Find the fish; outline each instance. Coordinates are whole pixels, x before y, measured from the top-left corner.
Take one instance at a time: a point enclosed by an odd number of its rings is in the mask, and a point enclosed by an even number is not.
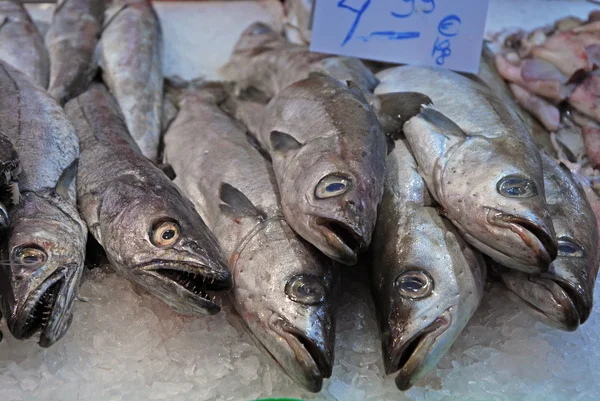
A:
[[[285,0],[284,5],[287,22],[285,32],[287,38],[291,43],[295,43],[307,45],[310,45],[313,13],[313,0]]]
[[[0,0],[0,59],[11,65],[24,73],[34,82],[45,89],[48,85],[50,64],[48,53],[44,45],[43,39],[25,8],[21,2],[10,0]]]
[[[129,131],[145,157],[155,162],[160,162],[157,158],[160,143],[163,90],[162,61],[162,31],[159,19],[149,0],[114,0],[106,11],[104,24],[100,41],[97,47],[97,57],[104,81],[116,99],[123,114]]]
[[[542,156],[546,196],[558,240],[558,255],[547,271],[539,275],[529,275],[507,269],[499,269],[501,278],[514,299],[529,313],[547,325],[567,331],[574,331],[588,319],[592,309],[594,288],[600,262],[600,255],[598,251],[598,228],[596,217],[584,190],[579,182],[564,165],[558,163],[543,152]]]
[[[76,202],[76,179],[79,156],[79,147],[75,129],[58,103],[48,95],[46,91],[31,81],[28,77],[5,62],[0,63],[0,130],[9,138],[19,155],[21,172],[19,176],[20,199],[18,204],[9,209],[10,227],[1,248],[0,279],[1,309],[7,321],[9,330],[16,339],[27,339],[40,332],[38,344],[42,347],[48,347],[57,342],[67,331],[73,318],[73,303],[76,298],[83,271],[87,236],[87,229],[78,212]]]
[[[260,121],[254,121],[255,107],[243,114],[239,109],[235,113],[245,123],[255,123],[257,132],[253,132],[261,146],[271,156],[281,198],[281,204],[284,216],[293,230],[329,257],[345,265],[355,265],[359,254],[369,247],[376,219],[377,207],[382,197],[387,141],[375,114],[359,88],[351,81],[343,82],[321,73],[312,73],[309,77],[291,85],[278,94],[262,109]]]
[[[218,313],[221,309],[213,294],[229,290],[232,285],[231,274],[217,241],[196,211],[192,203],[158,167],[144,156],[127,130],[125,120],[116,102],[102,83],[92,83],[86,91],[66,104],[65,108],[77,131],[81,149],[77,191],[78,206],[92,236],[103,248],[112,267],[123,276],[138,284],[179,313],[185,315],[205,315]]]
[[[544,186],[540,154],[530,133],[515,111],[508,107],[483,84],[447,70],[431,67],[402,66],[386,70],[377,75],[381,82],[374,94],[397,98],[393,115],[402,114],[407,121],[403,125],[403,129],[428,188],[436,201],[441,205],[447,218],[455,225],[470,244],[503,265],[529,273],[542,273],[557,256],[557,242],[544,194]],[[397,111],[411,98],[398,92],[405,91],[417,92],[428,96],[433,101],[422,106],[415,115],[413,104],[409,114]]]
[[[92,80],[97,71],[97,64],[94,58],[94,53],[102,27],[105,4],[103,0],[60,0],[54,10],[51,24],[45,38],[45,43],[48,50],[50,61],[50,74],[48,92],[63,106],[67,101],[83,92]]]
[[[387,169],[383,198],[379,208],[377,223],[371,248],[372,261],[371,272],[372,292],[376,307],[382,340],[384,366],[387,374],[398,372],[395,381],[398,388],[405,391],[433,369],[461,333],[481,302],[486,274],[486,266],[481,254],[466,244],[450,222],[438,214],[435,203],[418,171],[418,167],[403,139],[394,142],[394,148],[387,157]]]
[[[313,247],[294,233],[282,216],[277,186],[269,162],[249,143],[245,128],[222,111],[218,103],[229,93],[219,83],[206,83],[183,93],[177,103],[181,109],[165,135],[165,160],[172,165],[176,173],[175,183],[190,197],[201,215],[205,218],[227,255],[235,284],[229,296],[251,335],[290,377],[309,391],[318,392],[322,387],[323,379],[331,376],[334,355],[335,315],[335,291],[337,275],[330,262]],[[222,168],[222,160],[235,160],[226,168]]]
[[[0,131],[0,235],[8,228],[10,223],[8,210],[11,205],[18,204],[20,195],[18,184],[18,176],[21,171],[19,156],[14,146],[8,137]]]
[[[226,79],[236,82],[238,90],[254,87],[262,92],[270,98],[292,84],[308,77],[311,72],[318,72],[329,75],[339,80],[347,80],[352,81],[366,94],[372,92],[378,82],[373,74],[359,59],[312,52],[306,46],[290,43],[281,35],[266,24],[261,22],[255,22],[245,29],[238,40],[228,63],[220,69],[221,75]]]

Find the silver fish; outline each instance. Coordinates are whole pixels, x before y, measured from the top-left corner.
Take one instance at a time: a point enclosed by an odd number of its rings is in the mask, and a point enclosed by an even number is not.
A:
[[[6,62],[24,73],[34,82],[44,88],[47,88],[49,76],[49,61],[48,54],[41,36],[22,3],[18,1],[6,0],[0,0],[0,59]]]
[[[78,289],[83,269],[87,235],[86,226],[79,216],[76,206],[76,177],[79,152],[77,137],[73,126],[60,106],[42,89],[31,82],[29,78],[6,63],[0,62],[0,130],[8,136],[19,154],[22,171],[19,177],[21,196],[20,203],[9,210],[11,223],[7,241],[2,248],[2,264],[0,270],[1,307],[10,331],[15,338],[22,339],[30,337],[39,330],[40,334],[39,344],[43,347],[50,346],[64,335],[72,320],[72,308]]]
[[[399,371],[396,382],[399,389],[406,390],[432,369],[460,334],[478,307],[483,295],[486,268],[482,255],[468,246],[448,221],[438,215],[426,186],[418,171],[417,165],[403,141],[399,140],[387,158],[387,171],[383,198],[379,208],[378,219],[371,250],[373,257],[371,269],[373,292],[379,318],[385,369],[387,374]]]
[[[145,156],[153,161],[157,161],[161,127],[163,88],[162,65],[162,32],[159,20],[149,0],[115,0],[107,10],[101,38],[97,50],[104,81],[117,100],[126,122],[128,130]]]
[[[48,49],[50,60],[50,72],[49,93],[61,104],[82,93],[88,86],[96,72],[97,66],[94,56],[94,51],[102,28],[103,16],[105,4],[104,0],[60,0],[55,8],[50,27],[45,37],[45,42]]]
[[[18,154],[12,143],[8,137],[0,132],[0,234],[9,227],[9,220],[8,207],[13,204],[18,204],[20,195],[17,182],[21,169]]]
[[[588,319],[592,308],[594,287],[600,263],[600,255],[598,251],[598,228],[595,216],[583,188],[564,165],[560,165],[545,154],[541,154],[544,171],[546,197],[558,240],[558,256],[553,262],[547,272],[537,276],[502,269],[501,277],[508,289],[514,294],[514,298],[532,315],[548,325],[569,331],[574,330]]]
[[[256,128],[256,134],[261,145],[271,156],[280,194],[283,213],[291,227],[299,234],[329,257],[346,265],[354,265],[357,261],[357,254],[368,249],[375,223],[377,208],[382,196],[385,164],[386,140],[376,117],[362,93],[352,82],[344,83],[320,73],[312,73],[310,77],[289,86],[273,98],[261,113],[260,128]],[[254,110],[244,113],[235,112],[245,122],[252,123]]]
[[[240,89],[254,87],[271,97],[293,83],[307,78],[311,72],[318,72],[329,75],[339,80],[353,81],[365,93],[372,92],[378,82],[374,75],[358,59],[311,52],[308,47],[290,43],[282,36],[267,25],[260,22],[255,22],[246,29],[239,38],[229,62],[221,69],[221,73],[225,78],[236,82]]]
[[[334,350],[334,274],[328,261],[315,249],[292,231],[282,216],[274,177],[268,163],[248,141],[244,128],[224,113],[217,104],[225,94],[221,85],[205,84],[204,88],[191,90],[179,101],[180,111],[165,136],[165,160],[172,165],[177,175],[175,181],[191,198],[212,229],[228,256],[235,282],[231,296],[235,307],[245,323],[249,332],[290,377],[310,391],[315,392],[321,390],[323,379],[331,376]],[[223,160],[235,161],[223,169]]]
[[[377,75],[381,82],[374,93],[396,99],[396,108],[403,108],[403,95],[393,92],[412,91],[423,93],[432,99],[433,104],[425,105],[415,117],[403,115],[408,121],[404,124],[403,129],[426,183],[434,198],[445,210],[447,216],[468,242],[503,265],[530,273],[539,273],[547,269],[557,253],[557,242],[544,195],[544,183],[539,152],[527,128],[513,109],[507,107],[485,86],[458,74],[440,68],[404,66],[385,70]],[[396,109],[394,115],[403,114]]]
[[[218,243],[195,210],[193,205],[154,164],[143,156],[128,132],[123,118],[116,103],[102,84],[93,83],[88,90],[66,104],[65,109],[76,127],[81,147],[80,166],[78,176],[77,196],[79,208],[93,236],[104,249],[113,268],[124,276],[137,283],[181,314],[188,315],[215,314],[221,309],[210,293],[230,289],[232,280]]]

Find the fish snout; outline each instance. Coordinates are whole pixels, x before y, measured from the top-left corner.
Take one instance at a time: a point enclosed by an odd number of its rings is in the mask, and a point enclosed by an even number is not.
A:
[[[321,249],[321,251],[331,258],[341,263],[348,265],[352,265],[357,264],[358,254],[366,250],[370,242],[371,234],[364,229],[360,224],[355,224],[339,219],[323,217],[318,217],[314,219],[314,227],[324,238],[328,249]]]
[[[0,204],[0,231],[2,231],[6,230],[9,226],[9,219],[8,212],[5,206],[1,201]]]
[[[488,222],[494,226],[509,230],[518,236],[521,246],[513,247],[515,255],[507,255],[520,261],[519,266],[507,266],[529,273],[540,273],[546,271],[554,259],[556,259],[558,251],[558,245],[557,240],[552,222],[548,219],[540,218],[534,215],[524,217],[491,209],[488,213]]]
[[[327,325],[318,323],[307,330],[302,330],[294,325],[277,313],[273,313],[268,322],[269,328],[285,341],[284,345],[293,352],[294,360],[288,365],[285,360],[277,360],[284,370],[296,381],[312,392],[319,392],[322,387],[323,378],[331,377],[333,367],[334,343],[327,329]],[[271,355],[278,355],[274,351]]]

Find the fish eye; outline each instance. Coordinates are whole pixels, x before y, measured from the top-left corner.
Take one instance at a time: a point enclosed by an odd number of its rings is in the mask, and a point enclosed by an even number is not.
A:
[[[502,195],[507,197],[522,198],[527,198],[535,196],[538,194],[537,188],[534,182],[524,177],[516,175],[509,175],[500,180],[497,185],[497,191]]]
[[[333,174],[325,177],[320,180],[316,187],[315,192],[315,196],[320,199],[323,199],[342,195],[350,188],[351,184],[351,180],[347,177],[335,174]]]
[[[433,279],[426,273],[420,270],[413,270],[404,272],[397,276],[394,282],[394,286],[401,296],[412,299],[417,299],[427,297],[432,293],[434,285],[433,284]]]
[[[584,257],[584,250],[580,245],[569,239],[564,237],[558,238],[558,257]]]
[[[176,242],[178,238],[180,233],[180,227],[176,222],[168,220],[170,221],[163,221],[156,223],[153,227],[150,235],[151,241],[155,246],[162,247],[170,246]]]
[[[15,249],[13,259],[17,263],[27,266],[38,266],[43,264],[47,259],[47,255],[45,251],[36,246],[32,245],[28,245]]]
[[[264,25],[260,24],[255,27],[252,28],[249,33],[251,36],[263,34],[267,33],[272,29]]]
[[[321,280],[316,277],[308,275],[297,275],[288,281],[285,288],[285,293],[287,294],[288,298],[295,302],[307,305],[315,305],[322,304],[325,300],[327,293],[326,285]]]

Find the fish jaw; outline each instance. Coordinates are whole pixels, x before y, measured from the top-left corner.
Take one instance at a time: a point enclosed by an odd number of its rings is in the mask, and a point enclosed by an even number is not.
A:
[[[509,230],[516,235],[511,237],[517,240],[514,249],[524,249],[521,255],[507,255],[497,250],[493,250],[488,255],[498,262],[509,267],[528,273],[541,273],[547,270],[551,263],[557,257],[558,246],[553,227],[522,217],[503,212],[493,209],[489,209],[487,216],[487,220],[489,224],[497,228]]]
[[[197,315],[211,315],[220,312],[220,307],[212,293],[231,289],[233,285],[231,275],[228,270],[214,269],[209,266],[196,263],[173,260],[156,259],[140,264],[132,269],[133,279],[180,314],[192,316]]]
[[[383,343],[383,348],[386,374],[390,374],[398,371],[395,381],[398,388],[403,391],[408,390],[416,382],[433,368],[445,353],[458,333],[451,329],[453,325],[452,308],[448,308],[429,325],[404,341],[392,341],[391,336],[388,341]]]
[[[39,346],[46,348],[52,345],[65,334],[72,321],[72,307],[81,276],[81,269],[73,268],[73,266],[63,266],[53,273],[37,287],[28,288],[25,300],[18,304],[11,315],[6,316],[9,328],[13,336],[18,339],[28,339],[40,330]]]
[[[316,217],[311,219],[309,226],[310,230],[316,235],[316,239],[312,243],[322,252],[328,257],[346,265],[355,265],[357,262],[358,254],[366,250],[370,241],[370,237],[365,232],[339,220],[321,217]]]
[[[328,340],[329,336],[324,335],[320,332],[306,332],[297,328],[277,313],[272,313],[267,322],[268,331],[273,338],[268,343],[261,342],[268,351],[292,379],[311,392],[318,392],[322,389],[323,378],[331,377],[333,362],[333,342]],[[325,339],[325,341],[319,341],[319,337]],[[267,344],[278,344],[271,347]]]

